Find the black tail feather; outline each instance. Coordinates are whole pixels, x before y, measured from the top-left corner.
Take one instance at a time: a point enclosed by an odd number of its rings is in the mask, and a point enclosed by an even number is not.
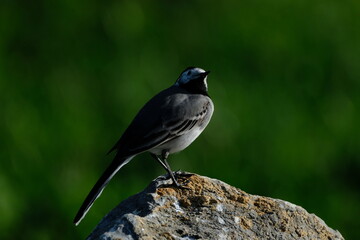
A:
[[[81,206],[73,221],[75,225],[78,225],[85,216],[91,207],[94,202],[100,195],[108,183],[121,167],[122,167],[132,159],[132,156],[124,158],[120,158],[117,155],[113,161],[104,172],[91,190]]]

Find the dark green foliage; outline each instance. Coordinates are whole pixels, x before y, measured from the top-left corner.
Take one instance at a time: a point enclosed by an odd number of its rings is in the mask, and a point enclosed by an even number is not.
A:
[[[143,189],[149,181],[165,171],[148,154],[138,156],[118,174],[95,204],[79,227],[73,227],[72,219],[86,195],[112,158],[104,155],[116,141],[139,109],[151,96],[174,83],[180,72],[188,66],[195,65],[211,71],[208,81],[210,94],[215,104],[215,113],[207,129],[193,145],[181,153],[170,157],[172,169],[181,169],[220,179],[251,193],[279,198],[298,204],[322,218],[331,227],[339,230],[347,239],[359,239],[360,165],[360,20],[360,2],[356,0],[334,1],[157,1],[29,1],[1,0],[0,8],[0,239],[83,239],[106,213],[123,199]]]

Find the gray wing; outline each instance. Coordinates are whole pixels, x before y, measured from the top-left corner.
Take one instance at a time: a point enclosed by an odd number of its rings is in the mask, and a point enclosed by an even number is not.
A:
[[[116,149],[122,155],[131,155],[146,151],[155,147],[161,145],[190,131],[193,127],[202,123],[209,112],[212,111],[211,103],[209,98],[205,96],[197,94],[179,93],[172,87],[160,93],[152,99],[143,107],[120,139],[110,151],[110,152]]]

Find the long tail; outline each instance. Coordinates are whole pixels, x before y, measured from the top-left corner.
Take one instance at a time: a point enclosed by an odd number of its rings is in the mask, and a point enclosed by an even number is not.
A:
[[[126,164],[134,157],[132,156],[124,158],[120,158],[116,155],[115,158],[112,162],[107,168],[93,187],[80,208],[73,221],[75,225],[78,225],[85,216],[91,207],[94,202],[101,194],[103,190],[115,174]]]

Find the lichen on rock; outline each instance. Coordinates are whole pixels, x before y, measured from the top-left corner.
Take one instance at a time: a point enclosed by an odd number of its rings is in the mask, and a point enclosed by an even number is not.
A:
[[[170,185],[171,181],[162,176],[156,179],[143,191],[125,200],[115,208],[102,220],[87,239],[107,239],[111,240],[120,239],[128,240],[142,239],[146,240],[155,239],[182,239],[186,240],[195,239],[304,239],[321,239],[328,240],[343,239],[340,233],[328,227],[321,219],[298,206],[282,200],[248,194],[219,180],[188,173],[178,173],[179,182],[186,183],[186,188],[177,188]]]

